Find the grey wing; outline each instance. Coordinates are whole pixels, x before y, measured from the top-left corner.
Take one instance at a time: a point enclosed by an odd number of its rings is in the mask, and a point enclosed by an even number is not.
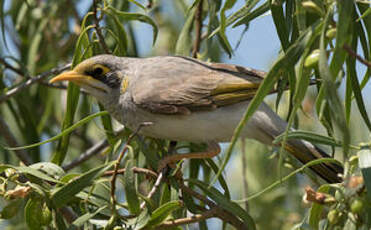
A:
[[[235,103],[252,97],[251,89],[256,90],[262,79],[261,74],[242,67],[232,65],[202,62],[195,59],[183,57],[156,57],[154,58],[143,59],[142,63],[135,72],[136,84],[131,87],[134,103],[141,107],[154,113],[169,114],[189,114],[195,110],[215,109],[219,106]]]

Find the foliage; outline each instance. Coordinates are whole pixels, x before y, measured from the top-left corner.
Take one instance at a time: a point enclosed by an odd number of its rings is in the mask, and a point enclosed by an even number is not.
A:
[[[236,10],[237,0],[155,1],[116,0],[72,1],[22,1],[11,1],[1,1],[1,31],[2,35],[0,97],[0,206],[0,226],[9,229],[25,228],[34,229],[55,228],[114,229],[181,229],[185,224],[198,229],[218,228],[256,229],[369,229],[371,224],[371,173],[371,142],[361,143],[356,137],[361,132],[370,134],[371,124],[366,106],[364,89],[370,80],[371,26],[370,3],[366,1],[339,0],[311,1],[247,0],[241,8]],[[157,173],[158,162],[173,146],[180,151],[201,151],[204,146],[188,143],[178,143],[176,147],[166,140],[156,140],[137,135],[136,131],[120,127],[107,113],[75,85],[50,85],[46,79],[70,67],[65,65],[72,59],[72,67],[95,54],[108,53],[120,56],[139,56],[138,22],[152,29],[152,55],[181,54],[220,62],[224,54],[233,55],[233,49],[227,33],[229,29],[243,26],[248,30],[250,23],[265,15],[272,18],[281,44],[281,51],[272,65],[256,95],[250,104],[221,160],[212,159],[192,160],[182,168],[181,163],[167,173]],[[273,151],[269,161],[264,153],[268,149],[251,142],[237,142],[240,130],[273,88],[277,91],[276,107],[287,109],[288,127],[298,128],[298,118],[312,124],[302,112],[309,113],[314,109],[324,133],[317,129],[310,131],[294,131],[289,128],[275,141],[284,142],[291,138],[298,138],[328,146],[328,151],[336,150],[335,158],[342,160],[345,171],[342,177],[345,182],[338,184],[324,184],[317,181],[318,189],[306,188],[306,200],[311,209],[302,208],[300,199],[303,183],[310,183],[298,173],[312,165],[334,159],[318,160],[298,168],[296,161],[287,157],[282,149]],[[233,149],[239,149],[234,154],[242,158],[242,174],[229,166],[240,164],[241,160],[232,156]],[[363,125],[363,131],[352,129],[355,119]],[[247,192],[237,183],[235,174],[239,174],[237,179],[249,187]],[[364,75],[360,74],[360,65],[367,66]],[[304,107],[308,103],[313,105],[309,110]],[[362,141],[370,141],[366,134]],[[242,195],[243,201],[234,200]],[[282,100],[286,94],[289,100]]]

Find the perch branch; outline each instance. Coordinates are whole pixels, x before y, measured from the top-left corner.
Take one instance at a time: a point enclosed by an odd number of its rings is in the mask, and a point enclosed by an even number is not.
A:
[[[10,90],[3,95],[0,96],[0,103],[2,103],[4,102],[11,97],[25,89],[35,83],[49,76],[58,74],[70,68],[71,64],[67,64],[67,65],[60,67],[58,67],[42,73],[36,76],[29,79],[23,83],[16,87]]]
[[[181,225],[182,225],[199,222],[216,216],[217,210],[218,212],[217,208],[213,208],[211,209],[206,211],[201,214],[197,214],[189,217],[172,220],[166,221],[160,225],[156,227],[156,229],[171,228]]]

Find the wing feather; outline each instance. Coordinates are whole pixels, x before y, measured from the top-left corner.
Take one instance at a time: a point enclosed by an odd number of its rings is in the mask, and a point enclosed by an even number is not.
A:
[[[261,82],[263,80],[264,72],[250,69],[239,66],[219,63],[209,63],[186,57],[156,57],[144,59],[141,64],[135,72],[136,82],[140,82],[140,84],[136,84],[131,87],[133,91],[133,100],[137,105],[154,113],[169,114],[189,114],[193,111],[197,110],[214,109],[221,106],[225,106],[247,100],[253,97]]]

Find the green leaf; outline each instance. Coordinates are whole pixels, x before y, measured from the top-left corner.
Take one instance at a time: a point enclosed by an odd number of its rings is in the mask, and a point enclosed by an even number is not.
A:
[[[180,55],[188,56],[190,52],[192,43],[191,35],[194,18],[196,10],[194,8],[189,14],[185,22],[179,35],[178,39],[176,43],[175,54]]]
[[[171,215],[172,212],[182,207],[182,202],[178,200],[176,201],[171,201],[160,206],[160,207],[153,211],[151,217],[146,226],[151,227],[153,227],[160,224],[164,222],[169,215]]]
[[[339,13],[336,31],[336,43],[334,52],[332,56],[333,57],[330,65],[330,69],[333,80],[337,77],[339,72],[342,67],[345,60],[347,54],[343,48],[344,45],[352,40],[353,32],[354,31],[349,29],[352,28],[353,20],[352,20],[354,9],[354,0],[338,0],[337,5]],[[331,7],[328,12],[332,11]]]
[[[114,145],[116,142],[114,132],[112,125],[112,120],[110,115],[104,115],[100,117],[103,125],[106,136],[108,141],[111,146],[115,146]],[[99,102],[99,105],[100,111],[104,111],[104,107]]]
[[[339,128],[342,134],[343,138],[343,156],[345,160],[348,153],[350,140],[349,130],[346,123],[345,114],[343,108],[342,103],[338,95],[336,86],[335,79],[332,74],[328,65],[327,55],[325,47],[325,36],[326,28],[330,22],[332,14],[331,15],[332,10],[329,9],[324,22],[324,26],[321,34],[320,43],[319,71],[321,78],[322,76],[323,82],[324,92],[329,106],[331,110],[331,118],[333,118],[336,124]]]
[[[323,144],[332,146],[341,147],[342,146],[341,142],[335,140],[334,138],[321,135],[312,132],[306,131],[294,130],[296,131],[289,131],[286,137],[288,139],[292,139],[305,140],[314,143]],[[282,135],[277,136],[273,142],[273,144],[276,144],[281,143],[284,137],[284,134],[280,134]]]
[[[270,1],[267,1],[265,2],[254,10],[255,11],[249,12],[249,11],[245,13],[245,15],[239,20],[235,23],[234,23],[232,27],[234,28],[238,26],[250,23],[250,21],[251,21],[269,11],[270,9]]]
[[[127,201],[130,213],[136,215],[140,213],[140,202],[138,198],[137,191],[136,180],[136,176],[132,170],[135,165],[134,164],[134,159],[129,159],[126,164],[124,178],[123,178],[125,194],[126,196],[126,201]]]
[[[43,172],[38,170],[31,167],[24,166],[20,166],[4,165],[0,165],[0,172],[1,172],[8,168],[11,168],[18,171],[18,172],[33,176],[43,180],[60,184],[61,182],[51,177]]]
[[[198,180],[190,179],[189,182],[194,184],[198,186],[202,191],[224,209],[237,216],[241,218],[245,224],[248,230],[249,229],[256,229],[256,227],[254,221],[250,215],[236,203],[232,201],[224,195],[217,190],[216,188],[212,187],[211,188],[206,184]]]
[[[320,158],[322,159],[317,159],[309,162],[298,169],[297,169],[281,179],[273,183],[262,190],[248,197],[245,201],[249,201],[254,199],[271,190],[275,187],[281,184],[305,169],[318,164],[327,163],[335,163],[341,165],[341,163],[335,159],[331,158]]]
[[[54,178],[59,180],[65,173],[63,169],[59,166],[50,162],[38,162],[40,163],[36,163],[29,166],[30,167],[37,170],[41,171],[46,174]]]
[[[16,199],[11,201],[4,206],[3,205],[2,210],[0,213],[0,219],[9,219],[15,216],[22,207],[23,201],[23,199]]]
[[[75,229],[79,227],[82,227],[84,224],[85,223],[102,211],[104,209],[108,207],[106,206],[104,206],[99,208],[94,212],[92,213],[88,212],[76,219],[71,225],[69,229]]]
[[[39,24],[37,29],[31,41],[31,46],[30,46],[28,51],[27,66],[28,71],[32,74],[35,74],[35,64],[36,64],[35,60],[37,60],[37,56],[39,51],[39,47],[43,36],[42,34],[49,20],[48,18],[43,18]]]
[[[89,57],[93,55],[89,40],[87,32],[94,27],[92,26],[85,27],[86,22],[89,16],[93,14],[92,12],[86,14],[82,22],[82,31],[77,41],[73,59],[72,64],[72,69],[86,57]],[[80,88],[75,84],[69,81],[67,91],[67,107],[62,126],[62,131],[64,131],[70,127],[73,123],[74,117],[78,103],[79,99],[80,92]],[[65,136],[64,134],[61,139],[58,143],[57,150],[53,155],[51,161],[61,166],[66,156],[67,151],[69,146],[69,142],[70,136],[67,132]],[[84,52],[83,48],[86,48],[86,52]]]
[[[229,56],[231,56],[233,52],[232,48],[229,42],[225,33],[226,33],[227,21],[225,13],[227,10],[231,9],[236,2],[236,0],[226,0],[225,3],[220,12],[220,26],[219,35],[224,44],[225,44],[226,50]]]
[[[46,223],[43,223],[43,217],[42,217],[44,210],[43,204],[42,200],[36,199],[29,199],[25,207],[24,211],[25,221],[28,227],[28,229],[33,230],[40,230],[44,229],[41,227]]]
[[[65,135],[70,133],[80,126],[81,126],[98,116],[106,115],[109,113],[106,111],[102,111],[88,116],[80,120],[80,121],[65,129],[64,131],[57,135],[44,141],[36,143],[29,145],[17,147],[4,147],[5,149],[10,150],[18,150],[31,148],[39,146],[53,141],[57,140]]]
[[[95,180],[101,176],[106,171],[116,162],[110,162],[108,163],[100,166],[90,170],[79,177],[73,180],[59,188],[55,189],[52,193],[51,198],[52,201],[56,207],[61,207],[74,198],[74,196],[85,188],[93,184]]]
[[[355,58],[349,55],[347,59],[347,69],[348,69],[347,73],[350,79],[351,86],[351,90],[353,91],[359,111],[361,115],[369,130],[371,131],[371,123],[365,106],[363,98],[357,75],[356,68]],[[353,50],[357,50],[356,41],[354,41]]]
[[[116,15],[111,13],[110,11],[104,10],[105,14],[106,14],[112,18],[115,25],[117,36],[119,39],[117,42],[119,47],[120,53],[119,51],[119,56],[126,56],[127,54],[127,50],[128,44],[127,35],[124,27],[120,22],[117,16]]]
[[[148,24],[152,26],[153,30],[153,46],[155,43],[157,38],[158,32],[158,28],[155,22],[148,16],[143,14],[137,13],[132,13],[120,11],[110,6],[108,6],[108,10],[109,9],[115,14],[121,18],[128,21],[131,20],[137,20]]]

